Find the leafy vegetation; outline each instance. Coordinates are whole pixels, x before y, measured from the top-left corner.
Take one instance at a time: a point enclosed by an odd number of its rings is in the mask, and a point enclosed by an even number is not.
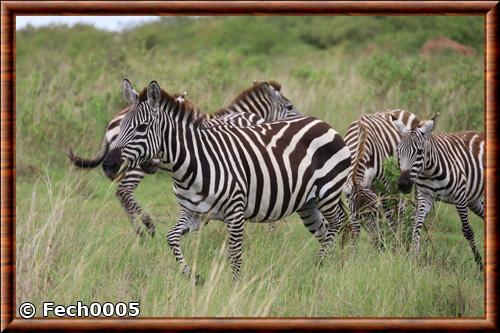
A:
[[[154,316],[484,316],[484,276],[478,272],[453,206],[438,204],[428,220],[418,261],[407,252],[410,216],[402,218],[400,239],[381,250],[364,231],[358,241],[336,249],[332,259],[319,268],[311,260],[319,246],[294,215],[272,227],[248,223],[245,232],[242,280],[239,288],[231,287],[230,271],[224,256],[225,227],[222,223],[212,222],[195,234],[186,236],[182,244],[187,257],[208,282],[197,288],[181,275],[164,239],[179,210],[171,192],[172,184],[165,172],[147,177],[138,189],[137,198],[159,226],[156,239],[138,240],[114,195],[116,185],[107,181],[100,170],[84,172],[72,168],[65,154],[69,146],[85,157],[97,152],[104,128],[113,115],[126,106],[120,91],[123,77],[131,79],[137,91],[154,79],[169,92],[189,91],[189,98],[209,113],[229,102],[255,79],[280,81],[285,95],[290,98],[303,114],[322,118],[341,133],[360,115],[390,108],[405,108],[424,119],[440,111],[439,131],[481,130],[484,126],[483,103],[483,17],[340,17],[164,17],[158,22],[129,28],[119,33],[101,31],[90,26],[27,28],[16,32],[16,226],[17,302],[31,301],[38,305],[45,299],[64,304],[81,301],[141,301],[141,315]],[[471,57],[445,50],[423,56],[420,49],[427,40],[440,36],[448,37],[477,51]],[[470,216],[479,249],[484,245],[483,221]]]

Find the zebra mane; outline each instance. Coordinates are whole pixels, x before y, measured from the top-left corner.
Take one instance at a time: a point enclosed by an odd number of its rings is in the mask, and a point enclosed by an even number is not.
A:
[[[274,81],[262,81],[264,82],[259,82],[244,90],[238,94],[236,98],[226,106],[220,109],[212,114],[214,116],[218,116],[223,115],[227,113],[232,112],[229,108],[243,100],[247,99],[249,95],[255,92],[261,92],[265,94],[267,89],[266,85],[268,85],[279,91],[281,90],[281,85]]]
[[[358,122],[359,135],[356,158],[353,162],[352,179],[353,186],[358,187],[359,185],[357,178],[357,172],[361,163],[361,162],[364,157],[366,149],[366,139],[368,132],[364,123],[363,122],[362,117]]]
[[[171,95],[164,90],[165,89],[160,88],[160,104],[164,104],[169,106],[173,106],[176,111],[185,115],[183,118],[186,119],[194,124],[200,123],[207,115],[203,112],[190,100],[186,97],[182,102],[177,99],[183,94],[175,93]],[[147,102],[147,86],[139,95],[139,102]]]
[[[185,98],[184,102],[179,102],[176,98],[182,94],[175,94],[171,95],[161,88],[160,89],[160,98],[161,104],[165,104],[173,106],[181,113],[185,114],[184,119],[188,119],[193,124],[198,125],[208,118],[220,116],[233,112],[230,108],[241,101],[247,99],[250,94],[257,92],[267,93],[268,85],[279,91],[281,90],[281,85],[275,81],[263,81],[255,84],[239,93],[233,101],[226,106],[213,113],[208,114],[200,110],[193,102],[186,98]],[[139,95],[138,102],[146,102],[148,98],[147,95],[147,88],[146,86]]]

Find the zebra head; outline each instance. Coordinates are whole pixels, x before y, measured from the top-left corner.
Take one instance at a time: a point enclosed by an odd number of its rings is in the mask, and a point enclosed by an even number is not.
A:
[[[272,115],[272,119],[266,119],[272,121],[281,119],[292,118],[290,117],[300,116],[300,112],[298,110],[289,99],[284,96],[281,92],[281,85],[274,81],[265,81],[261,82],[253,80],[253,85],[258,87],[267,96],[266,100],[270,103],[270,110],[275,110],[275,112],[270,111],[270,115]]]
[[[398,158],[398,162],[400,170],[400,176],[398,180],[398,188],[404,193],[409,193],[411,190],[414,183],[424,167],[426,150],[427,144],[435,127],[435,123],[439,114],[437,114],[432,118],[411,129],[407,129],[402,122],[392,115],[392,122],[402,135],[401,140],[396,149]]]
[[[374,223],[376,219],[377,209],[377,194],[373,192],[371,188],[365,187],[357,184],[353,184],[350,192],[347,196],[350,211],[352,215],[351,219],[356,221],[362,219],[370,223]]]
[[[161,146],[161,140],[159,116],[160,101],[162,93],[158,84],[154,80],[148,85],[146,97],[141,94],[141,99],[129,81],[125,79],[122,86],[125,99],[128,101],[130,110],[121,121],[119,134],[110,147],[110,151],[103,163],[103,168],[107,176],[116,181],[121,180],[127,170],[135,168],[145,163],[147,164],[159,155]],[[177,102],[182,102],[178,97]]]

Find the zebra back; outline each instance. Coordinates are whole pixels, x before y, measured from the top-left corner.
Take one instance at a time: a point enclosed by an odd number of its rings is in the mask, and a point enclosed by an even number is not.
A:
[[[254,81],[253,85],[239,94],[229,105],[212,114],[207,115],[205,126],[209,127],[221,125],[227,125],[246,126],[255,124],[259,124],[265,121],[272,121],[291,118],[300,115],[298,109],[281,92],[281,85],[273,81],[266,81],[260,82]]]

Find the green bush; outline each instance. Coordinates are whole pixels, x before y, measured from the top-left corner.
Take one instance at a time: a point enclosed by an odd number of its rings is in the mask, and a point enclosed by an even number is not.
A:
[[[413,224],[414,210],[415,205],[413,201],[413,194],[402,194],[397,185],[400,174],[400,170],[397,162],[395,158],[391,156],[384,161],[384,174],[389,185],[388,189],[376,178],[373,183],[374,190],[378,193],[380,198],[382,211],[380,215],[381,219],[378,223],[381,229],[378,236],[380,241],[386,246],[394,246],[407,248],[411,240],[411,233]],[[384,215],[384,209],[392,209],[397,222],[395,231],[390,229]]]
[[[459,131],[481,129],[484,123],[483,109],[484,105],[483,99],[477,97],[482,94],[483,84],[477,61],[458,55],[438,56],[439,62],[422,58],[399,59],[389,54],[380,54],[366,61],[360,68],[360,74],[372,88],[372,94],[382,108],[403,108],[416,114],[421,119],[426,119],[439,112],[450,115],[440,126],[441,131]]]

